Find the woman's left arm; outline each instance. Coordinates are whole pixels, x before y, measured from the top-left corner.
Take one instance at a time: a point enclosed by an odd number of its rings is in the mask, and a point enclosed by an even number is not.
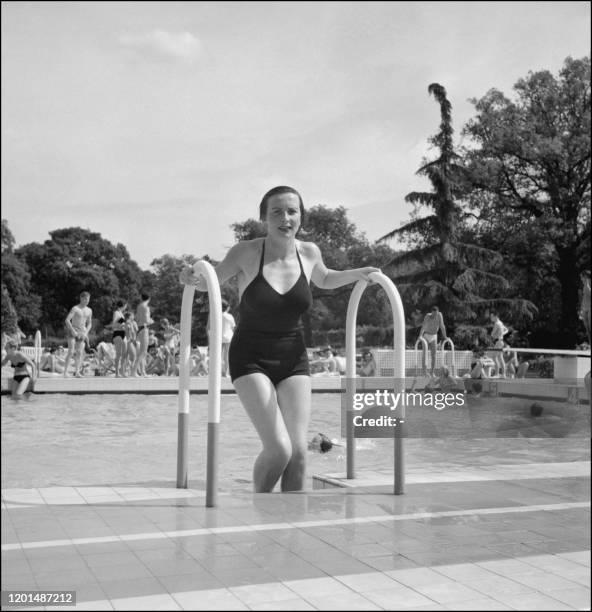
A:
[[[370,267],[366,267],[339,271],[328,269],[323,262],[322,255],[318,246],[310,243],[311,254],[314,262],[311,277],[314,284],[320,288],[327,289],[333,289],[362,280],[370,281],[369,275],[374,272],[380,272],[380,268]]]

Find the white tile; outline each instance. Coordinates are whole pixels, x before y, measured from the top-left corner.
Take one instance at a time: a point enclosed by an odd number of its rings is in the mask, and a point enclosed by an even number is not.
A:
[[[454,580],[430,568],[424,567],[412,568],[397,570],[391,570],[383,572],[399,583],[412,587],[427,585],[442,584],[454,584]],[[486,570],[480,570],[484,572]]]
[[[495,598],[497,593],[503,592],[507,594],[524,594],[537,592],[535,589],[502,576],[494,576],[483,580],[471,580],[464,582],[465,585],[488,596]]]
[[[590,609],[591,593],[590,588],[579,587],[574,589],[569,589],[551,590],[545,593],[547,595],[577,609]]]
[[[280,583],[265,583],[261,584],[253,584],[227,588],[232,593],[247,605],[258,604],[264,602],[287,600],[294,598],[294,592]]]
[[[181,606],[168,594],[156,594],[154,595],[112,599],[111,603],[114,610],[182,610]]]
[[[342,575],[335,576],[335,578],[351,589],[358,592],[373,591],[392,588],[398,584],[389,576],[382,572],[368,572],[370,573],[365,573]]]
[[[284,585],[305,599],[309,599],[308,595],[313,596],[321,597],[325,595],[345,595],[352,594],[353,591],[333,577],[322,577],[320,578],[302,579],[298,580],[284,581]]]
[[[497,611],[500,610],[512,610],[512,608],[501,603],[491,598],[483,598],[479,599],[459,602],[454,602],[451,606],[445,609],[461,611],[462,610],[480,611],[493,610]]]
[[[437,606],[438,603],[410,588],[402,586],[390,589],[383,589],[363,593],[365,597],[377,605],[384,609],[391,610],[406,610],[412,607]]]
[[[438,603],[447,604],[481,598],[483,594],[462,584],[453,582],[452,584],[443,584],[425,585],[413,587],[419,592]]]
[[[301,611],[316,610],[314,606],[303,599],[299,598],[286,600],[262,602],[258,604],[253,604],[248,607],[252,610],[259,610],[263,611],[272,610]]]
[[[565,553],[560,553],[556,556],[590,567],[591,563],[591,553],[588,549],[584,551],[581,551]]]
[[[528,611],[539,610],[571,610],[571,607],[542,593],[536,593],[532,594],[517,594],[513,595],[501,594],[496,598],[516,610],[524,610]]]
[[[523,584],[542,592],[547,592],[550,590],[554,590],[576,588],[581,585],[574,582],[551,573],[540,570],[539,572],[526,574],[514,574],[511,579],[516,582]]]
[[[431,569],[437,573],[440,573],[449,578],[466,584],[470,581],[477,580],[487,580],[500,576],[488,570],[473,563],[459,563],[440,566],[435,566]],[[394,572],[389,573],[396,579],[395,570]]]
[[[364,596],[350,591],[350,594],[340,594],[320,596],[310,596],[305,599],[319,610],[360,610],[367,611],[383,609]]]
[[[193,610],[248,610],[249,608],[227,589],[206,589],[202,590],[185,592],[177,592],[172,594],[174,600],[180,605],[182,609]]]

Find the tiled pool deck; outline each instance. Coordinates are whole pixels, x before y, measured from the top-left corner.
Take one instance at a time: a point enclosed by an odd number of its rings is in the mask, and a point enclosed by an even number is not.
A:
[[[392,485],[383,485],[378,474],[362,474],[357,487],[324,489],[294,494],[220,494],[217,508],[206,509],[201,491],[166,488],[89,486],[2,490],[2,590],[76,590],[77,609],[156,610],[577,610],[590,609],[590,462],[576,462],[490,467],[479,475],[469,468],[444,476],[420,472],[408,479],[404,496],[392,496]]]

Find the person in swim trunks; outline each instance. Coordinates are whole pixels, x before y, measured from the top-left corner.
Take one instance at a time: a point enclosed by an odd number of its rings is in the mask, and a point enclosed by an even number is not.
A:
[[[419,334],[419,338],[423,337],[426,341],[430,352],[431,360],[430,376],[434,378],[435,372],[435,368],[437,345],[438,333],[441,329],[443,336],[443,340],[447,339],[446,331],[442,315],[437,306],[433,306],[430,312],[425,315]],[[426,369],[425,362],[425,352],[424,355],[424,370]]]
[[[282,491],[298,491],[304,488],[306,471],[307,433],[311,402],[311,384],[307,353],[302,330],[301,317],[312,305],[312,296],[309,284],[311,280],[320,288],[332,289],[361,280],[369,281],[369,275],[380,270],[370,267],[341,271],[327,270],[317,245],[295,239],[304,217],[303,199],[295,189],[283,186],[271,189],[262,199],[259,210],[261,220],[265,222],[267,233],[265,237],[239,242],[230,249],[222,262],[215,267],[220,284],[236,276],[239,290],[239,321],[229,348],[229,368],[233,385],[261,440],[263,448],[255,461],[253,476],[255,492],[271,492],[280,479]],[[190,267],[182,271],[179,278],[182,284],[194,284],[199,291],[207,291],[207,282]]]
[[[36,381],[36,370],[34,362],[20,351],[16,342],[11,340],[5,346],[6,354],[1,363],[2,367],[10,362],[14,370],[13,378],[11,382],[11,399],[18,400],[22,399],[30,383]]]
[[[71,357],[75,355],[75,377],[82,377],[81,368],[85,344],[88,342],[88,335],[92,326],[92,310],[88,306],[90,299],[90,293],[84,290],[80,295],[80,303],[71,309],[65,321],[68,345],[68,351],[65,362],[64,369],[64,377],[68,376],[68,368]]]

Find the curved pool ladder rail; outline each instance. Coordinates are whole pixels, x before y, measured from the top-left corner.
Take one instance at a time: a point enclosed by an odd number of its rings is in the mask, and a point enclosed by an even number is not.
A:
[[[34,360],[36,371],[36,375],[39,376],[42,351],[42,338],[40,330],[37,330],[34,337]]]
[[[361,280],[356,283],[353,290],[348,304],[346,322],[346,443],[347,479],[355,479],[354,470],[355,441],[353,421],[353,399],[356,388],[356,321],[358,308],[361,297],[369,282]],[[405,390],[405,322],[403,305],[399,293],[394,284],[388,277],[381,272],[373,272],[369,277],[372,282],[380,285],[387,293],[393,314],[394,382],[395,392]],[[404,457],[403,438],[400,434],[400,428],[394,427],[394,495],[404,494]],[[401,419],[405,419],[405,410],[404,405],[401,409]]]
[[[427,371],[427,359],[429,347],[427,342],[423,336],[420,336],[417,340],[414,346],[416,365],[417,363],[417,358],[418,344],[422,343],[422,370],[421,375],[426,375]],[[417,379],[418,374],[416,370],[415,374]]]
[[[206,479],[206,507],[215,507],[217,502],[218,460],[218,442],[220,415],[221,375],[222,333],[222,308],[220,287],[216,273],[212,265],[203,259],[194,264],[194,273],[206,279],[209,302],[210,322],[209,345],[208,404],[207,466]],[[188,488],[188,455],[191,345],[191,319],[195,285],[185,285],[182,300],[179,369],[178,426],[177,467],[177,488]]]
[[[446,366],[445,360],[446,354],[445,349],[445,345],[449,342],[451,349],[451,356],[452,362],[450,368],[450,373],[455,378],[456,374],[455,348],[452,339],[448,337],[444,339],[441,345],[442,357],[442,366]]]

